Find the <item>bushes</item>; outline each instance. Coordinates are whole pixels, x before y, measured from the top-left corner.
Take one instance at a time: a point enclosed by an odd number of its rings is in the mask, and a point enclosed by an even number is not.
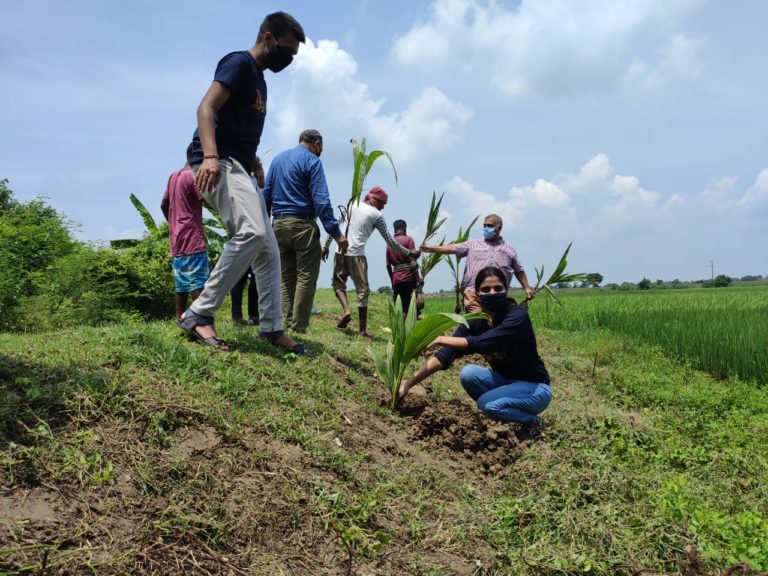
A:
[[[12,191],[7,187],[7,180],[0,180],[0,261],[3,265],[0,271],[0,323],[7,324],[12,322],[22,298],[35,295],[36,291],[32,276],[36,272],[45,268],[74,249],[76,243],[71,234],[72,224],[41,198],[25,203],[21,203],[13,199]]]
[[[173,279],[167,249],[167,242],[146,238],[132,248],[119,250],[82,244],[72,253],[62,258],[45,270],[34,275],[39,295],[25,300],[16,322],[17,328],[31,330],[48,329],[63,325],[99,324],[120,319],[126,315],[139,314],[145,317],[158,318],[167,317],[173,312]]]
[[[137,313],[153,319],[172,315],[174,286],[166,235],[147,235],[134,246],[119,251],[75,241],[71,233],[72,223],[41,199],[22,204],[13,199],[5,179],[0,184],[0,262],[5,263],[0,269],[0,328],[22,330],[41,330],[63,325],[96,324]]]

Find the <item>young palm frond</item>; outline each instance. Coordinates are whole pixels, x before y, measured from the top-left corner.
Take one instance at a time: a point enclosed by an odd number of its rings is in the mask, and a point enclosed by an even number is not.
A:
[[[359,145],[356,139],[352,138],[350,141],[352,145],[353,163],[353,174],[351,195],[348,206],[359,203],[361,198],[365,180],[374,163],[382,156],[388,160],[393,170],[396,186],[398,182],[398,176],[391,155],[387,152],[382,150],[366,151],[366,141],[364,137]]]
[[[421,244],[425,244],[435,236],[440,228],[446,220],[446,217],[438,220],[441,204],[444,196],[444,192],[438,199],[434,190],[433,192],[430,210],[428,215],[426,232]]]
[[[587,273],[574,273],[570,274],[566,273],[567,257],[573,243],[569,243],[554,272],[547,281],[542,284],[542,280],[544,275],[544,267],[539,268],[535,268],[537,277],[536,285],[533,288],[533,296],[543,290],[549,300],[559,305],[561,303],[551,288],[552,285],[562,282],[576,282],[585,280]],[[526,307],[530,299],[526,298],[522,305]]]
[[[391,336],[384,354],[368,349],[369,354],[373,358],[378,372],[390,392],[390,405],[392,409],[396,408],[399,387],[410,364],[431,342],[455,324],[468,325],[468,320],[485,317],[484,313],[464,316],[448,313],[440,313],[426,316],[417,322],[415,299],[411,300],[407,316],[403,315],[402,304],[398,296],[396,303],[389,299],[389,324]]]
[[[353,177],[352,182],[351,195],[346,207],[348,215],[354,205],[359,204],[362,194],[365,180],[374,163],[381,157],[385,157],[389,162],[393,170],[396,186],[398,182],[398,176],[391,155],[387,152],[382,150],[366,151],[366,141],[363,137],[360,144],[353,137],[350,141],[352,145],[353,167]],[[348,216],[344,234],[348,236],[350,221]]]
[[[460,257],[456,255],[448,257],[446,260],[450,268],[454,281],[455,299],[456,297],[455,310],[457,314],[461,312],[461,303],[460,298],[461,288],[461,284],[459,276],[460,264]],[[457,244],[465,242],[469,239],[470,231],[479,218],[479,214],[471,222],[465,230],[460,226],[459,231],[457,238],[450,244]]]
[[[435,236],[440,228],[446,220],[446,218],[439,219],[439,214],[444,192],[438,199],[434,190],[433,192],[431,205],[427,221],[427,227],[424,238],[421,244],[425,244]],[[444,257],[443,255],[434,253],[426,253],[421,257],[420,270],[420,275],[423,282],[426,276]],[[438,245],[443,245],[445,241],[444,236]]]

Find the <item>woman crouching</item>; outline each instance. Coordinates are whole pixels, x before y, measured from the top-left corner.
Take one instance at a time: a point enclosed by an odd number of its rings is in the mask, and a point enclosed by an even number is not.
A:
[[[543,424],[538,415],[546,409],[551,399],[550,378],[537,349],[535,334],[527,310],[507,297],[508,282],[502,271],[495,267],[486,267],[477,274],[475,287],[483,312],[489,315],[490,320],[471,320],[468,327],[459,326],[453,336],[440,336],[429,345],[443,347],[421,367],[415,375],[401,384],[398,397],[401,402],[411,387],[438,371],[448,368],[457,357],[474,353],[483,354],[490,365],[490,369],[475,365],[464,366],[460,375],[460,381],[465,390],[477,403],[478,408],[495,421],[522,423],[518,436],[520,440],[538,440]]]

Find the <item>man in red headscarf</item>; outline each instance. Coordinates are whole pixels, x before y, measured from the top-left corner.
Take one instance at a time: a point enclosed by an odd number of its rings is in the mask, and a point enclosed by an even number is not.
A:
[[[367,337],[367,308],[370,289],[368,282],[367,261],[364,250],[367,241],[375,228],[379,231],[389,247],[407,257],[415,259],[420,255],[419,251],[406,249],[389,235],[386,223],[381,213],[388,201],[388,195],[380,186],[374,186],[360,204],[348,206],[346,235],[349,245],[344,255],[337,250],[334,256],[332,287],[343,309],[342,316],[337,324],[338,328],[344,328],[351,322],[351,313],[346,294],[346,281],[351,276],[356,291],[359,320],[359,335]],[[324,262],[329,256],[330,236],[326,241],[322,254]],[[343,214],[340,223],[344,221]]]

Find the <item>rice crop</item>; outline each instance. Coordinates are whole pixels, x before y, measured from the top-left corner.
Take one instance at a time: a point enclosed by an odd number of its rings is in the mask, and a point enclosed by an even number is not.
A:
[[[563,306],[556,306],[537,299],[529,303],[529,310],[535,326],[575,331],[581,330],[604,329],[627,335],[649,344],[659,346],[665,353],[721,378],[734,377],[763,384],[768,382],[768,287],[761,286],[727,288],[631,291],[586,290],[582,291],[557,291]],[[428,300],[427,312],[432,312],[433,308],[450,310],[450,299],[437,298]]]

